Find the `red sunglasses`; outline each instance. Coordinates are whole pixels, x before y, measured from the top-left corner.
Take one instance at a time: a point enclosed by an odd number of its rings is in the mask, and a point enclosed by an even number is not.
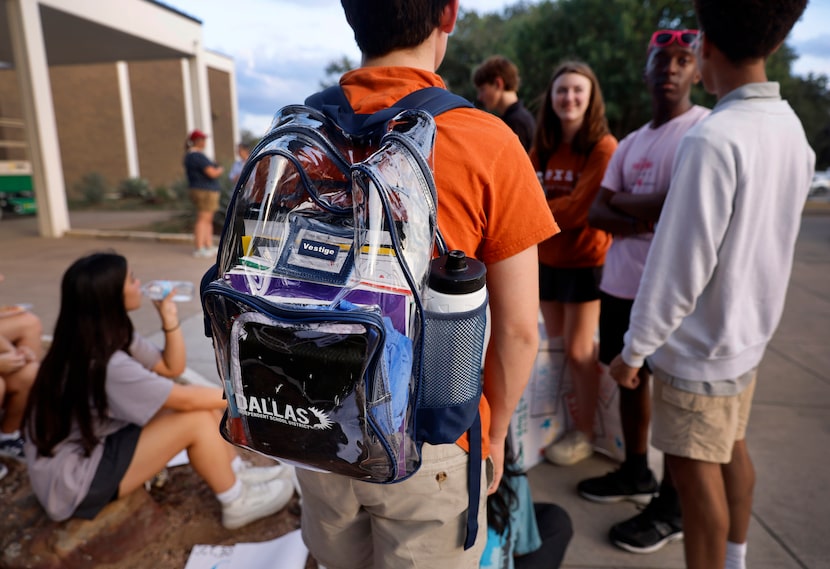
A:
[[[649,48],[663,48],[675,42],[680,46],[686,48],[690,48],[699,35],[699,30],[688,29],[686,30],[661,30],[655,31],[651,37],[649,44]]]

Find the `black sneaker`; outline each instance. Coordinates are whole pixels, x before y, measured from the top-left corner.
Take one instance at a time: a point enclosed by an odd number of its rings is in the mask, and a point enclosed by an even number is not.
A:
[[[653,499],[639,514],[629,519],[614,525],[609,532],[610,539],[613,544],[627,551],[634,553],[651,553],[660,549],[669,543],[683,539],[682,519],[678,511],[670,512],[658,497]]]
[[[584,480],[578,483],[577,490],[581,496],[591,501],[603,503],[612,503],[627,500],[644,505],[648,504],[657,493],[659,488],[658,484],[651,470],[647,468],[646,475],[639,480],[633,480],[622,467],[603,476]]]

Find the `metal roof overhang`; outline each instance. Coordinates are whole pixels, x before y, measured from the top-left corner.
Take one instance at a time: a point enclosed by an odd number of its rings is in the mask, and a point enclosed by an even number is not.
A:
[[[179,58],[193,55],[201,39],[201,22],[166,5],[149,0],[72,0],[38,0],[48,65],[88,64],[127,61]],[[0,0],[0,64],[13,68],[13,55],[5,0]]]

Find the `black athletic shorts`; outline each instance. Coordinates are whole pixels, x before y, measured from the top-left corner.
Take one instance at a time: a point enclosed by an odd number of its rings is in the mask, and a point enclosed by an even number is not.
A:
[[[602,276],[603,267],[571,268],[555,268],[540,263],[539,275],[540,301],[554,301],[564,303],[577,303],[593,301],[599,298],[599,286]]]
[[[92,519],[108,504],[118,498],[118,488],[122,479],[132,460],[142,428],[131,424],[106,437],[103,455],[98,467],[87,495],[75,511],[74,517],[86,519]]]
[[[599,345],[599,361],[608,366],[621,351],[624,345],[624,336],[629,327],[631,310],[634,304],[634,299],[623,299],[600,291]],[[644,364],[645,369],[649,369],[648,364]]]

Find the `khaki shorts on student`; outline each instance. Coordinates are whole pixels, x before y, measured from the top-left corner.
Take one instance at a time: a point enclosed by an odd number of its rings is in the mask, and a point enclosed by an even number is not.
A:
[[[482,465],[482,487],[478,519],[479,527],[475,545],[467,551],[463,550],[466,529],[468,501],[467,482],[468,454],[455,444],[433,445],[424,444],[422,451],[423,465],[410,479],[394,484],[375,484],[357,481],[343,476],[296,469],[302,492],[302,534],[305,544],[318,562],[329,569],[364,569],[369,568],[400,569],[420,567],[463,569],[477,569],[487,539],[486,506],[486,488],[492,478],[489,457]]]
[[[219,204],[220,192],[212,190],[208,190],[192,188],[190,190],[190,198],[197,211],[202,212],[216,212],[219,208]]]
[[[693,393],[676,388],[669,383],[661,370],[654,370],[652,421],[652,445],[667,454],[707,462],[725,464],[730,463],[734,443],[745,438],[758,371],[754,370],[751,382],[736,396],[715,396]]]

